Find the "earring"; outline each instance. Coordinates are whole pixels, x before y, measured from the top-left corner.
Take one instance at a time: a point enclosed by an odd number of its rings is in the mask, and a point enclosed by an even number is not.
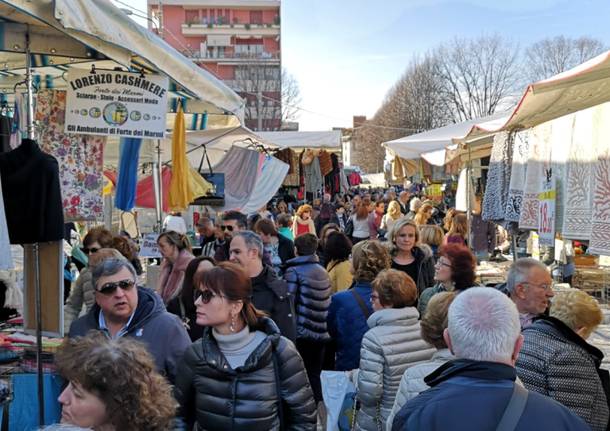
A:
[[[231,332],[235,332],[235,316],[232,316],[229,328]]]

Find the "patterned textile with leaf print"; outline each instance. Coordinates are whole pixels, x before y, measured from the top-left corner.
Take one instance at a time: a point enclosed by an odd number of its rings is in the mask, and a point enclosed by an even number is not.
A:
[[[103,200],[102,196],[103,182],[103,152],[106,138],[101,136],[70,134],[64,132],[66,101],[66,91],[43,90],[38,93],[35,118],[39,127],[40,145],[42,150],[52,155],[58,160],[59,166],[60,182],[65,221],[99,221],[103,219]]]
[[[610,254],[610,155],[607,150],[603,155],[600,156],[596,165],[594,179],[593,210],[592,219],[593,219],[589,253],[606,255]]]

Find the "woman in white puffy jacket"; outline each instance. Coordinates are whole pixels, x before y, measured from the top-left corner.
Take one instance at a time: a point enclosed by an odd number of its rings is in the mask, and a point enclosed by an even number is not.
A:
[[[360,367],[357,376],[358,399],[360,403],[360,409],[356,416],[356,429],[375,431],[386,428],[385,424],[392,407],[402,374],[408,368],[416,364],[427,361],[432,357],[434,350],[428,343],[423,340],[420,333],[419,314],[414,306],[417,296],[417,288],[414,281],[402,271],[390,269],[380,272],[372,283],[373,290],[371,300],[374,312],[366,322],[371,329],[365,333],[361,346]]]
[[[443,334],[448,325],[448,310],[450,305],[455,297],[455,291],[451,292],[441,292],[432,297],[420,322],[422,338],[437,349],[430,361],[419,364],[409,368],[403,374],[395,399],[394,404],[390,413],[387,418],[387,429],[391,429],[394,417],[407,402],[430,387],[424,382],[424,378],[446,362],[455,359],[444,341]]]

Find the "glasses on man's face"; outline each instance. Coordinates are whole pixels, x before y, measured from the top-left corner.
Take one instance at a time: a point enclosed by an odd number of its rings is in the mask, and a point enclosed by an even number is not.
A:
[[[109,282],[104,284],[96,290],[101,294],[109,296],[114,294],[118,287],[125,291],[130,291],[135,285],[135,280],[124,279],[126,280],[122,280],[115,282]]]
[[[81,247],[81,251],[85,254],[87,255],[96,253],[97,252],[101,249],[100,248],[94,247],[89,248],[85,247]]]
[[[531,286],[541,289],[545,291],[552,291],[553,289],[553,284],[535,284],[526,282],[521,284]]]
[[[216,293],[209,289],[198,290],[195,300],[200,299],[203,304],[209,304],[213,298],[217,296],[222,297],[222,296]]]
[[[230,225],[221,225],[220,227],[222,231],[226,231],[231,232],[234,230],[234,227]]]

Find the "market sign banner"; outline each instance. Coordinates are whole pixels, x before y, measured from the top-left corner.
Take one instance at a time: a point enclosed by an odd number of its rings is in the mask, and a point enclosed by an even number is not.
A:
[[[542,189],[538,196],[540,201],[539,210],[539,226],[538,233],[540,238],[539,243],[540,245],[549,246],[555,246],[555,221],[556,187],[556,179],[551,169],[548,169],[542,181]]]
[[[86,70],[79,71],[71,70],[67,75],[68,84],[65,123],[65,132],[78,134],[105,135],[140,138],[164,138],[166,121],[168,78],[163,76],[116,71],[98,70],[93,73]]]

